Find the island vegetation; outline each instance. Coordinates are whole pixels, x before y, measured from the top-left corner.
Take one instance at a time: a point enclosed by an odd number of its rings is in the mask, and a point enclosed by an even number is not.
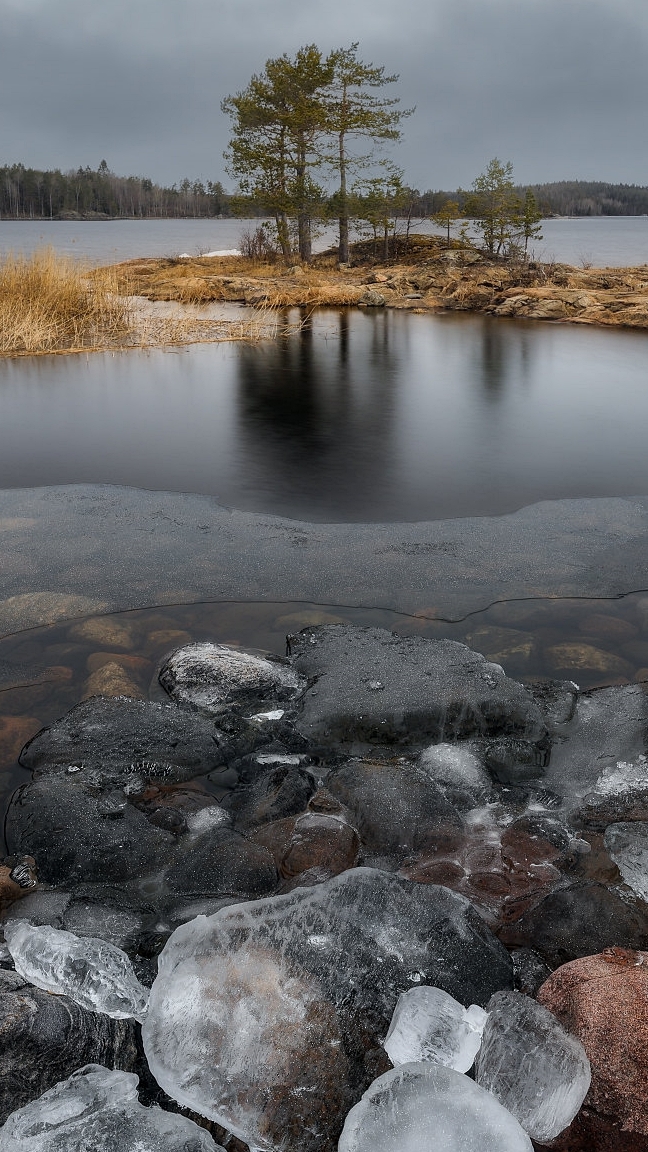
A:
[[[239,256],[133,260],[109,269],[89,269],[44,250],[29,258],[8,257],[0,265],[0,352],[10,355],[267,336],[278,331],[280,310],[352,305],[429,311],[474,310],[500,315],[648,328],[648,269],[575,269],[533,260],[533,242],[542,238],[542,221],[550,205],[588,215],[648,209],[648,189],[578,182],[522,187],[515,183],[512,163],[494,157],[468,190],[422,194],[409,187],[387,148],[400,140],[403,122],[415,110],[402,108],[393,88],[399,77],[359,58],[357,42],[324,55],[314,43],[267,62],[242,90],[223,99],[222,110],[231,119],[231,138],[225,157],[229,174],[238,181],[235,194],[226,193],[219,182],[186,181],[166,189],[144,178],[115,176],[104,159],[96,171],[40,172],[17,165],[0,169],[0,214],[17,220],[32,217],[85,218],[240,215],[261,217],[242,231]],[[240,322],[185,313],[162,317],[149,306],[162,300],[184,305],[239,302],[248,305],[255,314]],[[313,240],[319,226],[336,222],[338,243],[325,253],[314,254]],[[441,234],[423,236],[416,229],[423,219],[432,219]]]

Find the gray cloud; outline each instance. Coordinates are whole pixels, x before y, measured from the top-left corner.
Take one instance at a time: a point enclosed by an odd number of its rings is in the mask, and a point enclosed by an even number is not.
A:
[[[401,74],[397,89],[404,106],[416,104],[417,114],[405,123],[405,140],[395,154],[409,182],[421,188],[467,186],[493,155],[512,160],[520,181],[581,177],[647,183],[648,5],[641,0],[523,0],[365,0],[203,0],[0,0],[0,163],[19,161],[39,167],[97,165],[103,156],[116,171],[145,173],[168,183],[187,175],[226,180],[222,160],[229,124],[220,112],[220,98],[241,88],[269,57],[314,41],[324,50],[359,39],[362,56]]]

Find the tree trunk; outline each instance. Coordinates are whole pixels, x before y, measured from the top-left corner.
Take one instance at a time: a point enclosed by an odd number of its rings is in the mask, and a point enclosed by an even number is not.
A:
[[[339,201],[339,252],[338,259],[340,264],[347,264],[349,260],[349,228],[348,199],[346,173],[346,160],[344,142],[344,132],[339,133],[339,160],[340,178]]]
[[[284,261],[286,264],[290,264],[292,260],[292,253],[287,219],[285,213],[276,213],[275,218],[278,238]]]

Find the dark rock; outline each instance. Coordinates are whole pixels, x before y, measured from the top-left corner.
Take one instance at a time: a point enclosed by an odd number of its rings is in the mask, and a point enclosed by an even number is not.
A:
[[[305,811],[307,805],[317,788],[316,780],[310,772],[303,768],[281,764],[260,775],[248,788],[239,789],[223,800],[224,807],[233,814],[236,827],[242,830],[249,830]]]
[[[534,950],[528,948],[514,949],[511,953],[515,988],[526,995],[535,998],[539,989],[551,974],[551,969]]]
[[[485,750],[485,764],[495,780],[505,786],[524,784],[530,781],[535,781],[544,776],[544,770],[549,761],[549,741],[532,742],[513,738],[506,738],[489,744]]]
[[[296,727],[311,739],[394,745],[414,745],[431,740],[453,740],[479,735],[513,734],[537,741],[546,735],[546,727],[539,709],[523,686],[505,676],[501,668],[486,661],[483,657],[455,641],[402,637],[380,629],[338,625],[307,628],[295,638],[297,669],[313,683],[303,697],[303,711]]]
[[[546,721],[550,728],[559,727],[571,721],[574,715],[578,700],[579,692],[578,686],[571,681],[549,679],[530,683],[528,687],[529,692],[540,708]]]
[[[94,697],[78,705],[52,725],[41,730],[23,749],[19,760],[23,767],[44,773],[61,772],[72,766],[93,770],[105,776],[122,776],[135,773],[145,778],[170,782],[184,781],[205,774],[247,752],[263,741],[258,726],[231,717],[217,726],[214,720],[176,706],[128,699]]]
[[[464,824],[456,809],[450,804],[437,784],[421,768],[406,761],[386,762],[370,760],[352,760],[326,779],[327,789],[348,808],[359,832],[364,851],[374,854],[392,856],[397,860],[410,855],[450,851],[462,844],[464,839]]]
[[[552,892],[516,922],[501,929],[498,934],[503,943],[512,948],[531,947],[541,955],[553,969],[571,960],[589,955],[619,944],[633,948],[648,948],[648,908],[640,902],[630,903],[622,899],[603,885],[595,882],[577,884]]]
[[[103,1014],[86,1011],[64,996],[48,994],[26,983],[17,973],[0,971],[0,1123],[4,1123],[11,1112],[37,1098],[50,1088],[87,1063],[95,1063],[128,1071],[134,1070],[138,1059],[136,1022],[132,1020],[114,1020]]]
[[[256,899],[273,893],[278,883],[278,874],[271,854],[264,846],[252,842],[230,828],[220,828],[179,843],[174,862],[166,871],[164,880],[167,887],[173,894],[217,896],[231,895],[248,899]]]
[[[28,852],[36,860],[41,878],[49,884],[77,884],[87,882],[123,882],[153,870],[168,858],[175,839],[170,833],[152,826],[143,814],[127,802],[123,792],[94,789],[74,776],[57,775],[41,777],[19,789],[13,796],[7,813],[5,832],[7,843],[11,852]]]

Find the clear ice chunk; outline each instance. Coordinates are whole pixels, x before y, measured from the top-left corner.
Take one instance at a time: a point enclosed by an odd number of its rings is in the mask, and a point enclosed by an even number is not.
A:
[[[379,1077],[347,1115],[338,1146],[338,1152],[468,1152],[532,1152],[532,1143],[517,1121],[491,1094],[457,1071],[437,1064],[417,1062],[405,1064]]]
[[[617,865],[626,884],[642,899],[648,902],[648,826],[641,822],[620,822],[608,825],[604,837],[604,844],[612,859]]]
[[[472,1005],[467,1009],[446,992],[437,987],[419,986],[400,995],[383,1047],[394,1065],[416,1062],[431,1061],[454,1069],[459,1072],[466,1072],[471,1068],[481,1043],[481,1037],[487,1014],[480,1006]]]
[[[137,1096],[138,1076],[121,1071],[112,1071],[98,1065],[86,1065],[36,1100],[10,1114],[0,1133],[0,1152],[109,1152],[204,1152],[223,1152],[208,1133],[189,1119],[157,1107],[145,1108],[139,1102]]]
[[[115,1019],[134,1018],[141,1021],[146,1011],[148,992],[137,980],[129,959],[122,950],[104,940],[88,937],[80,938],[72,933],[47,926],[34,926],[24,921],[13,920],[4,925],[5,939],[17,970],[24,979],[44,991],[67,996],[85,1009],[103,1013]]]
[[[590,1064],[582,1044],[565,1030],[553,1014],[530,998],[518,992],[501,992],[494,995],[488,1005],[488,1016],[476,1065],[477,1083],[492,1093],[517,1119],[531,1138],[542,1143],[553,1139],[569,1125],[578,1112],[590,1086],[591,1076]]]
[[[486,1003],[495,989],[512,986],[511,959],[468,902],[442,886],[412,883],[377,869],[354,868],[328,881],[283,895],[225,908],[208,918],[200,916],[176,929],[158,958],[158,970],[142,1032],[148,1065],[160,1086],[179,1103],[219,1123],[254,1148],[285,1152],[322,1152],[338,1135],[340,1121],[367,1085],[364,1052],[378,1048],[387,1031],[399,993],[422,983],[442,987],[462,1001]]]

